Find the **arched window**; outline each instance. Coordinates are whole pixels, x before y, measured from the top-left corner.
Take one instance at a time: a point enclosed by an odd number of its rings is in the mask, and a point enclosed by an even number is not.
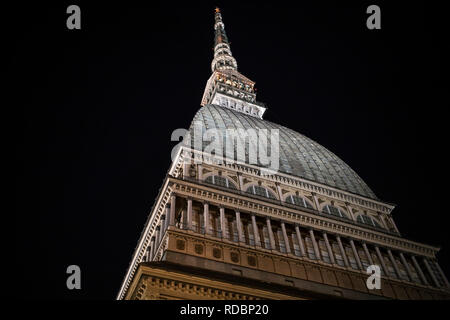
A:
[[[264,197],[276,200],[277,199],[275,195],[272,192],[265,188],[260,186],[255,185],[251,185],[253,186],[248,187],[246,191],[248,193]]]
[[[329,205],[325,205],[322,210],[322,213],[324,213],[328,214],[342,218],[348,219],[348,217],[345,212],[341,209],[337,207]]]
[[[309,201],[302,197],[300,197],[296,195],[289,195],[286,199],[286,203],[288,203],[304,207],[304,208],[313,209],[313,207],[310,203]]]
[[[205,182],[220,186],[228,188],[237,190],[236,186],[228,179],[224,177],[215,175],[211,175],[213,176],[210,176],[205,179]]]
[[[358,223],[364,224],[379,228],[382,228],[380,224],[374,219],[372,217],[365,215],[362,214],[358,215],[356,220],[357,220]]]

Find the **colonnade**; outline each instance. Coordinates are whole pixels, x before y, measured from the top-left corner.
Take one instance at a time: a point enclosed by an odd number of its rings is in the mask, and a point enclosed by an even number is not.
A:
[[[365,272],[369,265],[379,265],[381,272],[385,276],[436,287],[449,287],[448,281],[437,262],[422,256],[416,256],[405,252],[395,251],[356,239],[344,238],[336,234],[328,233],[285,221],[243,212],[209,204],[209,202],[195,201],[191,198],[181,198],[177,200],[177,196],[173,193],[165,211],[162,215],[154,232],[147,250],[146,257],[147,261],[153,261],[166,230],[170,226],[203,234],[238,243],[285,254],[295,256]]]

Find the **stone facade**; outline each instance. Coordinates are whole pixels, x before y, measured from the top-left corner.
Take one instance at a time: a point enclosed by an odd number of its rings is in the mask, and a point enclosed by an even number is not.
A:
[[[450,298],[449,283],[436,258],[439,248],[409,240],[402,237],[392,217],[393,205],[379,200],[359,176],[341,160],[317,143],[287,128],[262,120],[265,109],[256,99],[254,83],[239,73],[226,36],[220,12],[217,9],[215,16],[215,52],[212,68],[213,74],[207,84],[202,101],[202,108],[193,119],[201,119],[203,127],[224,130],[235,127],[275,128],[281,131],[283,162],[280,171],[268,173],[257,165],[219,157],[188,145],[179,148],[154,204],[119,292],[117,299],[320,299],[324,298],[349,299],[446,299]],[[381,288],[369,290],[366,284],[368,266],[377,265],[381,271]]]

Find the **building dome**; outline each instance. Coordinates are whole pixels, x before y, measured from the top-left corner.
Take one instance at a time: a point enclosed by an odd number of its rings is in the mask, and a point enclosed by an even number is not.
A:
[[[279,171],[283,173],[288,174],[333,187],[356,194],[373,199],[377,199],[377,197],[364,181],[341,159],[321,145],[305,136],[288,128],[238,111],[212,104],[207,104],[197,112],[190,126],[191,144],[191,148],[198,149],[200,147],[193,142],[194,136],[194,124],[201,125],[203,132],[209,129],[214,129],[224,132],[228,129],[265,129],[269,130],[274,129],[279,129]],[[212,142],[203,140],[201,152]],[[246,152],[248,155],[249,144],[245,145]],[[257,143],[255,141],[251,141],[252,145]]]

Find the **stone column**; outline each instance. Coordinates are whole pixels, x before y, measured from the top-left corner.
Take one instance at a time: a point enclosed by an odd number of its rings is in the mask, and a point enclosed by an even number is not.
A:
[[[156,227],[155,236],[155,242],[157,248],[159,246],[160,236],[160,226],[158,226]]]
[[[255,245],[257,246],[261,246],[261,244],[259,234],[258,227],[256,222],[256,218],[254,214],[252,214],[251,217],[252,224],[254,237]]]
[[[320,208],[319,204],[318,199],[315,193],[312,193],[313,198],[315,206],[316,206],[316,210],[319,211],[320,211],[319,207]]]
[[[181,214],[179,226],[180,229],[186,229],[186,221],[185,223],[186,217],[186,211],[183,209],[182,208]]]
[[[238,232],[238,236],[239,242],[245,243],[244,235],[243,233],[242,224],[240,216],[240,212],[238,211],[235,212],[236,218],[236,225]]]
[[[269,217],[267,217],[266,220],[267,227],[268,229],[270,244],[272,250],[275,250],[276,248],[275,239],[273,233],[272,227],[271,226],[271,222]]]
[[[192,230],[192,200],[193,199],[189,198],[187,200],[187,228],[188,230]]]
[[[171,197],[170,202],[171,200],[170,207],[170,214],[169,223],[171,226],[175,225],[175,213],[176,199],[176,195],[172,194]]]
[[[165,210],[165,230],[167,230],[170,223],[169,224],[170,216],[170,208],[169,204],[167,204]]]
[[[345,205],[349,215],[350,215],[350,218],[354,221],[356,221],[355,216],[354,218],[353,212],[351,208],[349,203],[347,202],[345,202]]]
[[[429,285],[429,284],[425,276],[424,276],[423,272],[418,263],[415,257],[415,256],[412,255],[411,258],[412,260],[417,273],[418,273],[421,280],[424,285]]]
[[[220,216],[220,228],[222,236],[223,239],[227,238],[226,237],[225,218],[225,208],[221,207],[219,208]]]
[[[314,232],[311,228],[309,231],[310,235],[314,250],[316,258],[316,260],[321,260],[321,257],[317,242],[316,241],[314,234]]]
[[[152,236],[151,240],[150,249],[150,257],[149,261],[152,261],[153,259],[154,254],[155,250],[155,236]]]
[[[340,236],[336,236],[337,241],[341,252],[342,258],[343,256],[344,263],[346,267],[350,267],[350,266],[346,253],[342,244],[342,242]]]
[[[185,179],[189,177],[189,169],[190,163],[185,160],[187,159],[184,159],[183,162],[183,179]]]
[[[291,251],[289,241],[286,230],[285,224],[286,223],[282,222],[281,223],[282,232],[285,244],[286,252],[287,254],[291,253]]]
[[[390,221],[389,222],[393,227],[398,234],[400,234],[400,233],[394,221],[391,216],[389,216],[386,218]]]
[[[282,192],[281,187],[279,183],[279,182],[274,183],[276,184],[278,195],[281,202],[282,200]]]
[[[386,222],[383,214],[379,212],[377,212],[377,215],[380,221],[381,221],[384,228],[389,229],[389,228]]]
[[[209,219],[209,204],[205,202],[204,205],[204,209],[203,213],[204,219],[204,228],[205,234],[210,234]]]
[[[198,177],[199,181],[203,181],[203,168],[201,164],[198,164]]]
[[[397,275],[398,279],[401,279],[401,275],[398,267],[392,253],[390,249],[387,250],[387,251],[392,264]]]
[[[165,215],[162,215],[161,218],[160,227],[161,225],[161,234],[160,239],[162,239],[164,234],[166,230],[165,229]]]
[[[334,254],[329,243],[329,241],[326,232],[323,232],[323,235],[328,252],[330,259],[330,260],[332,264],[336,264],[334,256]]]
[[[423,261],[425,265],[427,270],[431,277],[436,287],[440,287],[439,283],[430,266],[426,258],[424,257],[423,256]]]
[[[361,262],[357,251],[353,240],[351,238],[350,240],[350,244],[354,255],[358,265],[359,269],[365,271],[363,268],[362,264]]]
[[[164,236],[164,230],[163,228],[164,222],[165,221],[161,220],[160,225],[160,229],[158,242],[161,243],[162,240]]]
[[[150,253],[151,247],[152,246],[148,246],[146,249],[145,257],[145,261],[148,262],[150,262],[150,258],[151,252]]]
[[[382,267],[384,275],[387,277],[390,277],[389,273],[384,261],[383,256],[382,256],[378,246],[375,246],[375,250]]]
[[[441,266],[440,267],[439,263],[435,262],[434,263],[438,269],[440,274],[441,274],[442,279],[444,279],[445,285],[448,288],[450,288],[450,285],[449,285],[447,277],[445,275],[444,271],[442,271]]]
[[[365,253],[367,257],[368,261],[370,265],[374,265],[374,263],[371,255],[369,251],[365,242],[362,242],[362,245]]]
[[[241,191],[244,191],[244,184],[242,174],[238,173],[239,186]]]
[[[435,262],[436,266],[438,269],[444,281],[447,288],[450,288],[448,280],[440,266],[437,262]]]
[[[303,239],[300,232],[299,227],[298,225],[295,225],[295,229],[297,237],[297,241],[298,240],[301,253],[301,254],[304,258],[306,255],[305,247],[304,244]]]
[[[413,279],[411,271],[409,267],[409,265],[406,260],[402,252],[399,253],[399,254],[402,262],[407,272],[409,278],[412,283],[413,281]]]

